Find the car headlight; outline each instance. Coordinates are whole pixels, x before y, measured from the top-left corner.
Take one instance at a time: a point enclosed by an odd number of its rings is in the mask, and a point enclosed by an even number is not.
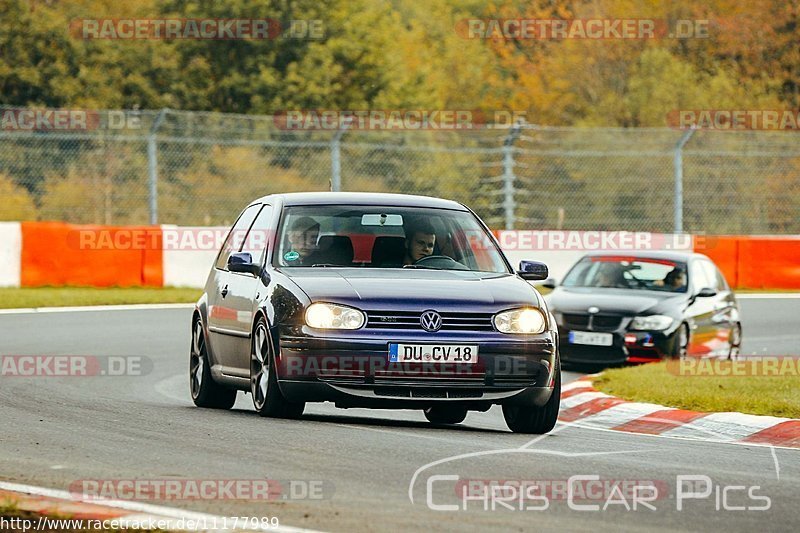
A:
[[[305,316],[305,321],[308,326],[319,329],[338,329],[353,330],[358,329],[364,325],[365,321],[365,314],[361,311],[350,307],[327,303],[313,303],[306,309]]]
[[[539,309],[533,308],[522,308],[498,313],[494,318],[494,324],[497,330],[503,333],[522,334],[538,334],[544,331],[546,323],[545,317]]]
[[[674,321],[671,317],[663,315],[651,315],[649,316],[644,316],[634,317],[630,325],[630,329],[637,330],[664,330],[670,327]]]

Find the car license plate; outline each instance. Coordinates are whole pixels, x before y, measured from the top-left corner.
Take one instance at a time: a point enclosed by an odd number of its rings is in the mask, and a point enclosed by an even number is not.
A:
[[[423,362],[446,363],[460,363],[469,364],[478,362],[478,345],[465,345],[397,344],[389,343],[389,362]]]
[[[605,346],[611,346],[613,343],[613,335],[610,333],[601,333],[578,331],[570,331],[568,335],[569,343],[574,344]]]

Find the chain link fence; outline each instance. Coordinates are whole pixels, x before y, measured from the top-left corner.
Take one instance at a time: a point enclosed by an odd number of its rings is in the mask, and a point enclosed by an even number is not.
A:
[[[719,234],[800,234],[800,139],[797,133],[745,131],[683,131],[670,129],[554,128],[523,125],[462,130],[406,130],[384,131],[348,130],[285,130],[271,117],[171,111],[80,111],[56,124],[60,111],[0,108],[0,220],[59,220],[77,223],[215,225],[230,224],[247,201],[270,193],[332,190],[412,193],[450,198],[472,206],[493,228],[672,231]]]

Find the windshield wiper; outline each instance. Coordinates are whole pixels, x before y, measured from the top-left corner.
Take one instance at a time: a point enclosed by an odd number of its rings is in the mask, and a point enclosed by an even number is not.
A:
[[[409,265],[404,265],[403,268],[414,269],[420,269],[439,270],[447,270],[442,268],[415,264],[411,264]]]
[[[317,263],[319,264],[314,264],[313,263],[312,268],[318,267],[322,268],[333,267],[337,267],[338,265],[327,263]]]

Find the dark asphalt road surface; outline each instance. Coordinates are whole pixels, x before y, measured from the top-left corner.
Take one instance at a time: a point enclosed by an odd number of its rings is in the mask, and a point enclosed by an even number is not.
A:
[[[301,421],[262,419],[251,408],[250,397],[241,393],[233,413],[194,408],[189,398],[187,375],[190,309],[0,315],[0,355],[60,355],[141,356],[153,367],[145,376],[38,378],[0,377],[0,479],[66,490],[77,481],[89,479],[256,479],[293,480],[295,489],[321,486],[321,497],[258,502],[227,499],[148,502],[231,516],[277,516],[283,525],[335,531],[422,530],[451,531],[476,530],[641,531],[798,531],[797,504],[800,487],[800,451],[681,440],[578,428],[559,424],[551,435],[537,438],[509,433],[497,406],[486,413],[471,413],[462,426],[445,429],[430,426],[419,411],[340,410],[326,404],[310,405]],[[437,511],[427,505],[465,505],[455,489],[470,480],[534,480],[558,485],[577,475],[596,475],[603,479],[642,485],[652,482],[660,488],[658,499],[629,511],[617,494],[605,510],[606,494],[575,503],[601,506],[599,510],[574,510],[559,492],[547,492],[547,509],[542,500],[511,501],[512,492],[466,501],[467,510]],[[743,353],[799,354],[800,344],[796,315],[798,300],[742,299],[745,342]],[[678,512],[678,475],[707,476],[712,486],[708,498],[684,500]],[[623,499],[631,507],[633,497],[626,493]],[[567,372],[567,381],[580,375]]]

